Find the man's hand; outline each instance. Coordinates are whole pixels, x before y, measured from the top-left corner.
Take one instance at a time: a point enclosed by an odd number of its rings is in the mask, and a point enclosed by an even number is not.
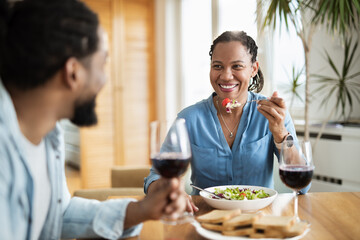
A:
[[[183,194],[187,196],[186,205],[186,211],[190,213],[193,213],[198,211],[199,210],[197,206],[196,206],[192,200],[191,196],[187,195],[187,194],[183,188],[183,185],[182,188]],[[151,183],[148,188],[148,194],[150,194],[153,190],[154,187],[154,190],[159,183],[159,181],[158,180]],[[182,183],[181,183],[182,185],[184,184]]]
[[[199,209],[194,203],[192,200],[191,196],[190,196],[185,193],[187,196],[187,202],[186,211],[190,213],[193,213],[199,211]]]
[[[126,214],[124,228],[127,228],[140,223],[147,220],[155,220],[159,219],[164,215],[166,215],[173,219],[175,219],[184,212],[187,206],[187,194],[184,193],[183,186],[178,178],[174,178],[170,179],[161,178],[155,182],[157,183],[152,185],[151,189],[143,200],[136,202],[129,203]]]

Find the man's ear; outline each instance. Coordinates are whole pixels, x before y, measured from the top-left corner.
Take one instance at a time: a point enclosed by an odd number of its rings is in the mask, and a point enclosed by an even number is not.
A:
[[[82,65],[76,58],[72,57],[66,61],[64,68],[64,79],[63,79],[65,86],[71,89],[76,89],[81,85],[83,84],[83,69]]]

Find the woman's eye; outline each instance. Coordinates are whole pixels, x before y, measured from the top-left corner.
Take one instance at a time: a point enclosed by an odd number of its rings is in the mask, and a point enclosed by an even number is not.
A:
[[[213,65],[213,68],[216,69],[221,69],[223,67],[220,65]]]
[[[234,65],[233,66],[234,69],[239,69],[243,68],[243,66],[238,64]]]

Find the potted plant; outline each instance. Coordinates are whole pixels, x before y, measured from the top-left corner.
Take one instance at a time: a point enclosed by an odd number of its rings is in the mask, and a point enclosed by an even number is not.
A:
[[[330,33],[338,35],[345,39],[347,33],[353,29],[358,30],[359,28],[360,16],[360,5],[358,0],[274,0],[269,1],[262,1],[263,5],[268,5],[265,16],[263,26],[271,26],[276,27],[278,18],[279,25],[283,20],[288,29],[289,23],[293,25],[302,42],[304,51],[305,61],[305,140],[309,140],[309,110],[310,98],[309,81],[310,77],[309,66],[310,62],[309,55],[311,48],[312,39],[316,26],[321,24],[326,26]]]
[[[303,95],[303,91],[304,83],[301,78],[301,75],[303,75],[304,69],[299,70],[294,66],[293,65],[291,76],[287,73],[288,80],[289,80],[287,84],[281,85],[280,88],[284,93],[290,95],[291,98],[289,108],[290,113],[292,113],[292,108],[294,103],[296,99],[301,100],[299,101],[304,102],[302,95]]]
[[[313,147],[314,149],[321,136],[324,128],[335,112],[340,112],[344,122],[347,122],[353,108],[353,104],[356,99],[360,103],[360,80],[360,71],[353,73],[352,69],[355,60],[354,55],[358,46],[357,42],[351,47],[352,43],[352,39],[345,39],[344,48],[344,57],[341,69],[338,69],[334,63],[335,62],[328,53],[329,52],[325,51],[327,63],[335,74],[335,76],[331,76],[316,74],[311,75],[316,79],[316,83],[320,85],[313,91],[319,94],[323,94],[323,99],[320,105],[327,105],[331,97],[336,96],[336,104],[332,106],[332,108],[328,116],[323,122]],[[346,114],[346,106],[349,106],[349,110]]]

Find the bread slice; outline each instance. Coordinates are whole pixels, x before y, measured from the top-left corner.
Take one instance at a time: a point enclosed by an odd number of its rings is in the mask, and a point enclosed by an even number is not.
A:
[[[200,223],[203,228],[214,231],[223,232],[221,231],[225,230],[223,225],[220,223]],[[234,230],[235,228],[236,227],[233,227],[229,228],[229,230]]]
[[[254,227],[253,229],[251,226],[247,227],[233,230],[230,230],[222,231],[222,234],[226,236],[248,236],[255,233]]]
[[[240,209],[236,209],[234,210],[214,210],[210,212],[197,217],[196,218],[197,221],[201,223],[218,223],[223,222],[236,216],[241,214],[241,210]]]
[[[302,234],[309,226],[310,225],[306,222],[295,222],[285,233],[285,237],[294,237]]]
[[[295,219],[293,217],[289,216],[274,216],[266,215],[268,216],[264,216],[258,219],[253,223],[253,227],[256,229],[266,230],[271,229],[285,231],[289,229],[295,221]]]
[[[230,219],[223,222],[224,229],[225,228],[232,227],[236,227],[241,226],[250,225],[261,216],[261,213],[255,213],[253,214],[242,214],[234,217]]]
[[[285,236],[285,232],[281,230],[273,229],[266,229],[264,232],[266,238],[284,238]]]
[[[254,234],[250,234],[250,238],[266,238],[265,234],[261,233],[252,233]]]
[[[285,230],[273,229],[269,228],[265,230],[264,231],[265,236],[269,238],[283,238],[294,237],[300,235],[307,229],[308,225],[306,222],[296,222],[292,225],[291,225],[289,229]]]

